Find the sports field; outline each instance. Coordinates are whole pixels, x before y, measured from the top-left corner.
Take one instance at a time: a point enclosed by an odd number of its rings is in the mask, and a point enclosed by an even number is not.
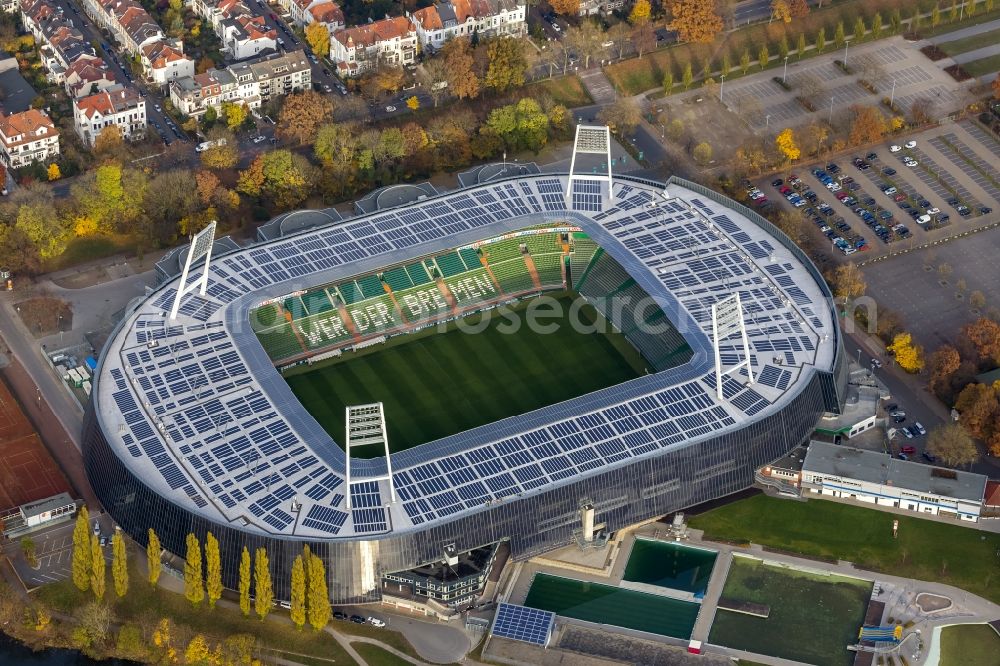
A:
[[[344,442],[345,406],[381,401],[384,405],[391,451],[398,451],[601,389],[637,377],[646,370],[640,354],[609,325],[595,327],[608,333],[587,332],[571,324],[569,310],[572,297],[567,295],[554,300],[560,305],[561,316],[544,319],[553,332],[534,332],[526,324],[523,315],[531,301],[524,301],[513,310],[522,324],[516,332],[510,332],[510,318],[493,316],[481,332],[471,333],[454,324],[444,333],[435,328],[391,339],[384,345],[346,354],[297,374],[289,374],[286,379],[297,398],[337,442]],[[602,323],[594,309],[587,305],[575,319]],[[354,457],[377,457],[383,452],[375,448],[352,450]],[[472,326],[482,315],[473,315],[462,321]]]

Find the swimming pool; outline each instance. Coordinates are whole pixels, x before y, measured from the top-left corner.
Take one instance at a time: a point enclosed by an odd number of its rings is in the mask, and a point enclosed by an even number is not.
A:
[[[597,623],[623,627],[685,640],[689,639],[700,609],[700,604],[647,593],[624,589],[604,584],[583,581],[540,573],[533,579],[524,605],[554,612],[558,615]]]
[[[679,590],[703,597],[708,585],[717,555],[714,551],[689,546],[673,542],[666,542],[637,538],[634,542],[623,576],[623,580]]]

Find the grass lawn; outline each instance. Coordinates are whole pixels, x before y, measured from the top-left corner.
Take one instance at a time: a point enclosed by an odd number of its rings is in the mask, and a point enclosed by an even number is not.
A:
[[[573,108],[592,104],[592,99],[579,78],[573,74],[550,79],[530,84],[525,89],[528,93],[527,97],[534,97],[536,92],[550,95],[554,101],[569,108]]]
[[[99,235],[94,236],[76,237],[70,240],[65,251],[45,264],[45,271],[54,271],[81,263],[98,259],[124,252],[131,252],[135,250],[134,239],[127,236],[119,237],[111,237]]]
[[[1000,54],[969,62],[961,66],[966,72],[975,77],[991,74],[1000,70]]]
[[[377,646],[370,644],[358,642],[353,642],[352,646],[361,656],[369,666],[407,666],[411,663]]]
[[[769,616],[764,618],[726,610],[717,611],[709,637],[710,643],[822,666],[848,666],[853,663],[854,653],[846,650],[846,646],[854,642],[863,619],[873,583],[839,576],[824,576],[768,564],[750,558],[734,557],[721,595],[740,601],[748,601],[770,606]]]
[[[960,21],[949,23],[947,20],[950,10],[950,3],[946,4],[942,2],[941,7],[942,23],[935,27],[930,27],[929,19],[925,18],[918,32],[921,38],[926,39],[936,36],[946,34],[964,28],[988,22],[1000,17],[1000,9],[995,9],[988,13],[981,13],[971,17],[967,16]]]
[[[961,39],[945,42],[938,44],[939,48],[950,56],[961,54],[981,48],[994,45],[1000,41],[1000,29],[991,31]]]
[[[816,499],[805,502],[796,502],[757,495],[715,509],[690,519],[691,527],[705,531],[706,538],[734,541],[748,541],[806,555],[848,560],[863,568],[926,581],[938,581],[957,586],[996,602],[1000,602],[1000,574],[997,570],[1000,534],[983,532],[973,529]],[[892,539],[892,522],[899,519],[898,539]]]
[[[385,346],[347,353],[331,362],[286,378],[294,394],[336,441],[344,441],[345,405],[383,401],[391,450],[398,451],[508,417],[550,405],[637,377],[642,369],[642,358],[608,325],[608,334],[578,331],[570,322],[570,296],[559,297],[561,315],[544,321],[558,324],[550,334],[535,333],[521,317],[521,326],[511,334],[507,317],[493,317],[483,331],[471,334],[456,327],[440,334],[435,328],[396,338]],[[522,314],[533,299],[521,303],[516,310]],[[371,447],[370,456],[382,455],[380,447]],[[582,316],[597,316],[592,308]],[[480,315],[473,315],[465,321],[477,321]],[[366,457],[363,449],[356,457]]]
[[[945,627],[941,633],[940,666],[995,666],[1000,650],[1000,636],[989,626],[985,624],[970,624]]]

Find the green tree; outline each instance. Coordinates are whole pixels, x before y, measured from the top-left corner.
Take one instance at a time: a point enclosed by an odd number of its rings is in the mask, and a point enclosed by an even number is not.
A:
[[[749,69],[751,59],[749,49],[745,48],[741,54],[740,59],[740,66],[742,74],[746,75]]]
[[[241,103],[225,102],[222,106],[223,112],[225,116],[227,127],[231,130],[235,130],[242,126],[246,121],[249,115],[246,105]]]
[[[241,556],[239,571],[239,578],[240,608],[244,616],[249,616],[251,608],[250,596],[251,584],[251,559],[249,551],[246,545],[244,545]]]
[[[696,162],[702,165],[706,165],[712,160],[713,150],[711,144],[704,142],[700,142],[693,150],[692,154]]]
[[[914,8],[910,18],[910,22],[909,29],[911,32],[916,30],[920,27],[922,18],[922,14],[921,10],[918,6]],[[987,0],[987,3],[991,2],[991,0]]]
[[[784,58],[788,56],[790,51],[790,47],[787,38],[787,36],[783,34],[779,42],[778,46],[779,56],[779,60],[784,60]]]
[[[960,6],[958,0],[952,0],[951,6],[949,12],[949,21],[952,22],[956,21],[959,17],[960,13]]]
[[[974,442],[961,425],[954,423],[949,423],[936,428],[930,433],[927,443],[927,450],[935,456],[941,459],[943,464],[954,467],[970,465],[978,460],[979,454]]]
[[[877,11],[872,18],[871,25],[871,30],[873,39],[879,39],[881,36],[883,28],[883,24],[881,14]]]
[[[149,527],[148,532],[147,554],[148,574],[148,581],[152,587],[156,587],[161,571],[161,557],[162,549],[158,537],[153,529]]]
[[[203,578],[201,545],[194,533],[188,533],[186,540],[187,549],[184,572],[185,596],[196,609],[204,599],[205,594]]]
[[[261,547],[255,551],[254,576],[255,606],[255,611],[263,622],[271,608],[274,596],[272,581],[269,566],[269,559],[265,548]]]
[[[890,16],[890,22],[891,30],[893,34],[898,34],[901,30],[902,24],[902,20],[901,15],[899,9],[894,9]]]
[[[330,33],[325,25],[317,21],[306,26],[305,31],[305,37],[307,42],[310,46],[317,57],[325,57],[329,54],[330,48]]]
[[[89,522],[89,513],[86,506],[82,506],[78,513],[73,533],[72,574],[74,584],[79,590],[84,591],[90,587],[91,566],[91,558],[92,554],[90,537],[91,533]]]
[[[95,596],[99,601],[103,600],[106,590],[106,564],[101,546],[99,537],[95,534],[91,534],[91,588]]]
[[[29,566],[33,568],[38,566],[36,545],[33,539],[26,536],[21,539],[20,543],[22,552],[26,562]]]
[[[721,62],[720,70],[720,74],[728,77],[732,69],[728,48],[723,54]]]
[[[822,54],[825,50],[826,44],[827,42],[826,37],[825,28],[821,27],[817,32],[815,43],[816,52]]]
[[[797,49],[796,47],[797,58],[800,59],[805,52],[807,47],[806,42],[806,38],[804,33],[799,33],[797,41]]]
[[[844,21],[838,21],[833,38],[835,48],[839,49],[844,47],[846,40]]]
[[[941,21],[941,17],[940,10],[936,2],[932,8],[930,20],[932,28],[937,27]]]
[[[485,86],[501,93],[524,85],[527,68],[527,63],[522,40],[512,37],[503,37],[489,41],[487,48],[488,67],[484,81]]]
[[[684,90],[688,90],[693,82],[693,76],[692,67],[690,62],[686,62],[682,74],[682,83]]]
[[[770,57],[768,46],[765,42],[760,48],[758,54],[758,62],[761,70],[763,70],[768,64]]]
[[[853,40],[856,42],[863,40],[866,34],[866,28],[863,16],[858,16],[856,19],[853,31]]]
[[[41,258],[46,259],[52,258],[62,253],[65,248],[68,236],[63,219],[58,213],[53,201],[50,197],[33,197],[29,200],[21,203],[17,212],[15,228],[26,236],[38,250]]]
[[[301,554],[294,559],[291,574],[290,591],[290,618],[297,628],[301,630],[306,621],[306,610],[305,606],[306,602],[305,577],[304,567]]]
[[[666,95],[671,94],[675,85],[674,74],[672,67],[668,65],[664,74],[662,84]]]
[[[317,632],[328,624],[331,614],[331,609],[325,566],[321,558],[313,555],[309,558],[308,593],[308,621]]]
[[[184,653],[185,663],[190,665],[207,663],[211,655],[208,643],[205,637],[201,634],[196,634],[190,641]]]
[[[128,590],[129,582],[129,576],[127,562],[126,545],[124,539],[120,530],[116,530],[112,539],[113,558],[112,567],[112,575],[116,593],[118,597],[124,597]]]
[[[210,608],[214,608],[216,603],[221,596],[223,590],[223,586],[221,578],[221,561],[218,541],[211,532],[207,532],[205,546],[206,584],[207,595]]]

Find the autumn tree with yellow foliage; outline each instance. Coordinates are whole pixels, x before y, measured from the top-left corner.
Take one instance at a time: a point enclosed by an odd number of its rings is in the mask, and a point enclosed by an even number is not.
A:
[[[634,25],[638,23],[644,22],[649,20],[651,16],[651,6],[649,0],[636,0],[628,17],[628,21]]]
[[[888,345],[886,349],[893,353],[896,361],[902,369],[910,373],[916,373],[922,370],[924,366],[923,350],[921,346],[914,343],[911,334],[906,332],[902,332],[895,335],[892,344]]]
[[[724,26],[722,19],[716,12],[714,3],[704,2],[704,0],[677,0],[670,5],[673,20],[667,25],[667,29],[678,32],[678,41],[708,44],[712,43],[722,31]]]
[[[771,11],[772,19],[782,21],[788,24],[792,19],[792,14],[788,2],[785,0],[772,0],[771,5]]]
[[[310,46],[317,57],[325,57],[329,54],[330,46],[330,33],[325,24],[316,21],[306,26],[305,31],[305,37]]]
[[[787,128],[778,134],[775,140],[776,147],[779,151],[787,160],[792,161],[798,159],[801,155],[801,150],[797,144],[792,128]]]

